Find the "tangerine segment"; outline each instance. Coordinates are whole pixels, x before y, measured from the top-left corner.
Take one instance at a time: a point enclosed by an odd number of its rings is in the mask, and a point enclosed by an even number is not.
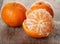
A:
[[[23,22],[23,27],[24,29],[28,34],[29,35],[33,37],[38,37],[36,38],[44,37],[48,36],[52,31],[54,27],[53,21],[52,17],[49,12],[44,9],[38,9],[33,11],[27,15],[27,19]]]
[[[29,10],[25,13],[28,14],[34,10],[41,9],[45,9],[49,12],[52,17],[54,17],[54,14],[53,9],[51,5],[51,4],[48,3],[48,2],[42,1],[37,2],[33,3]]]

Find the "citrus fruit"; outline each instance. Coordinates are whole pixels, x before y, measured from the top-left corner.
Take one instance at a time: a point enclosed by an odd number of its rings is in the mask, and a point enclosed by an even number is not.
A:
[[[27,15],[27,19],[25,21],[24,19],[23,26],[24,30],[29,36],[37,38],[46,37],[52,33],[54,26],[53,20],[52,17],[48,11],[45,10],[47,9],[38,9],[33,11]]]
[[[41,9],[45,9],[49,12],[52,17],[54,17],[54,14],[52,6],[49,2],[43,1],[38,1],[32,4],[32,5],[26,13],[27,15],[34,10]]]
[[[25,12],[26,12],[26,8],[20,3],[16,2],[9,2],[11,3],[7,3],[2,9],[2,18],[5,23],[10,26],[21,26],[23,22],[26,17]]]

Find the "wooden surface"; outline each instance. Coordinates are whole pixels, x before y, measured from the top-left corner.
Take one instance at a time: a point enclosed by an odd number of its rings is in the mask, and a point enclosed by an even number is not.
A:
[[[52,34],[49,36],[45,38],[38,39],[29,37],[24,31],[22,27],[14,27],[16,28],[10,27],[6,25],[2,22],[0,22],[1,23],[0,26],[0,44],[60,44],[60,24],[55,24],[55,28]]]
[[[16,28],[10,27],[5,24],[4,23],[1,18],[1,15],[0,17],[0,44],[60,44],[60,22],[56,23],[55,22],[55,27],[53,33],[49,36],[45,38],[42,38],[38,39],[29,37],[24,31],[22,27],[14,27]],[[55,10],[56,14],[55,12],[55,20],[60,20],[59,17],[60,19],[59,15],[60,11],[59,13],[60,8],[58,7],[56,7]]]
[[[52,34],[49,36],[45,38],[38,39],[29,37],[24,31],[22,27],[14,27],[16,28],[10,27],[6,25],[0,20],[1,21],[0,24],[1,22],[0,27],[0,44],[60,44],[60,24],[55,24],[55,28]]]

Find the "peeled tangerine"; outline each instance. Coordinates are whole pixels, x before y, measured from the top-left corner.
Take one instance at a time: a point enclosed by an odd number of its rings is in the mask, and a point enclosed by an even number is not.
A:
[[[23,27],[25,31],[29,36],[37,38],[46,37],[50,34],[52,33],[54,26],[52,17],[49,12],[45,9],[37,9],[33,11],[32,11],[27,15],[27,19],[25,21],[24,19],[23,26]]]

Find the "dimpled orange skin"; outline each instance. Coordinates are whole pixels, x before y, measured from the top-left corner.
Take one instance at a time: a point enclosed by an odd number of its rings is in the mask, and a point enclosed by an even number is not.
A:
[[[54,13],[52,8],[49,4],[44,2],[45,1],[39,2],[38,2],[34,4],[34,2],[32,7],[31,5],[31,8],[25,13],[28,14],[34,10],[39,9],[45,9],[50,13],[52,17],[54,17]]]
[[[5,23],[10,26],[21,26],[23,22],[26,17],[25,15],[26,9],[22,4],[15,2],[11,2],[7,4],[3,7],[2,12],[2,18]]]

